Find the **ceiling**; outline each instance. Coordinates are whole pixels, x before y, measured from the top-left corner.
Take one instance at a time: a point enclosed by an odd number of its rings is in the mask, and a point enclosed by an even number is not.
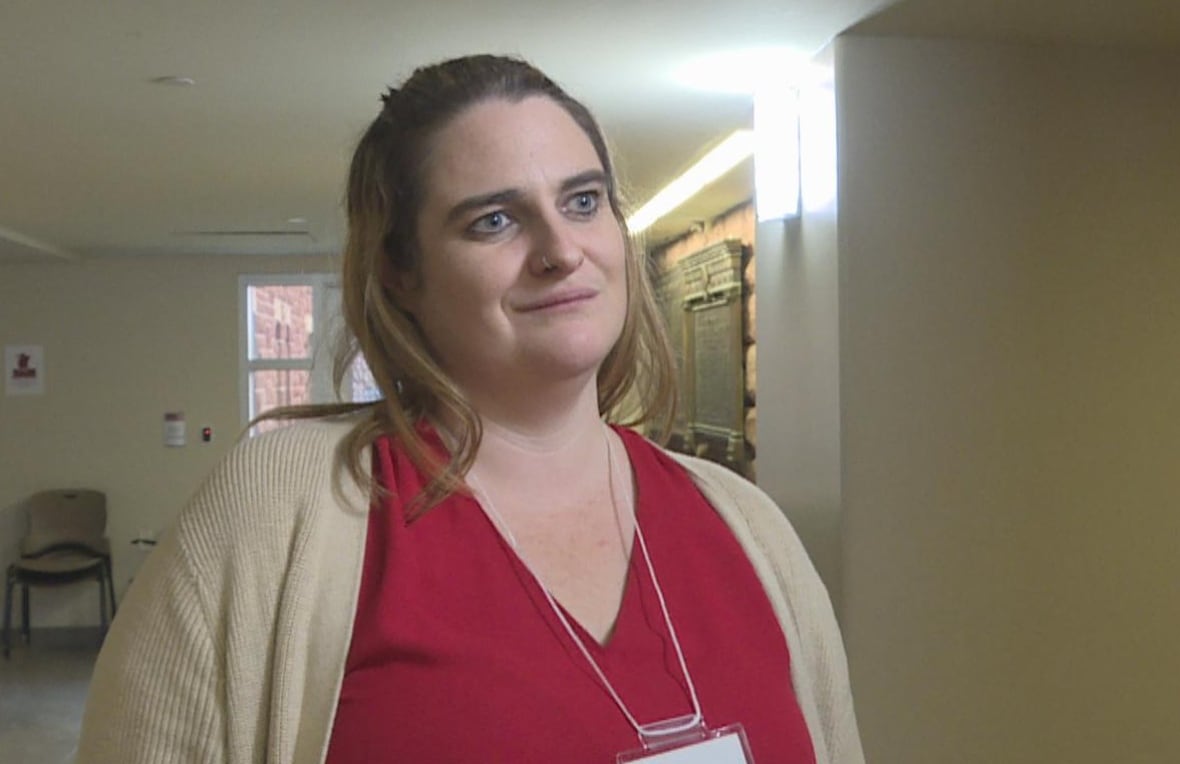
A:
[[[679,0],[600,0],[596,2],[341,0],[146,2],[139,0],[5,0],[0,15],[0,262],[86,259],[114,254],[314,254],[338,252],[344,234],[341,200],[349,155],[362,130],[377,113],[379,94],[421,64],[468,52],[513,53],[529,58],[591,107],[616,147],[624,187],[633,202],[641,202],[735,128],[750,125],[752,108],[748,95],[702,92],[676,82],[677,68],[702,57],[753,47],[786,47],[804,54],[816,51],[839,32],[883,5],[888,0]],[[748,166],[726,177],[702,203],[685,208],[656,239],[751,197]],[[152,79],[170,76],[193,78],[192,86],[154,84]]]
[[[73,261],[112,255],[322,254],[338,252],[344,235],[341,199],[348,157],[363,128],[376,115],[380,91],[404,78],[416,65],[463,53],[485,51],[524,55],[544,69],[595,111],[616,148],[624,187],[632,202],[640,203],[734,129],[750,125],[750,96],[696,90],[676,78],[681,66],[746,49],[776,47],[811,54],[844,29],[866,34],[948,36],[1031,41],[1180,47],[1180,3],[1172,0],[909,0],[890,6],[891,0],[679,0],[600,0],[596,3],[444,0],[424,4],[403,0],[289,0],[182,3],[135,0],[5,0],[0,16],[0,263]],[[664,239],[751,197],[751,172],[747,162],[653,228],[648,241]],[[155,84],[154,78],[190,77],[192,86]]]

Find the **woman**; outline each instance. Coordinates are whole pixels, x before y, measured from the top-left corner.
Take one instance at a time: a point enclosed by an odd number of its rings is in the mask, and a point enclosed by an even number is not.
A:
[[[353,156],[348,193],[349,239],[344,258],[345,313],[354,341],[336,367],[363,351],[386,400],[366,406],[309,407],[281,415],[306,421],[240,444],[198,492],[128,593],[97,666],[80,749],[81,762],[597,762],[694,755],[697,761],[862,762],[840,638],[824,589],[782,514],[764,494],[719,466],[666,453],[620,425],[608,426],[627,398],[638,422],[672,413],[671,362],[640,255],[629,244],[605,139],[588,111],[537,70],[515,59],[475,55],[420,69],[385,101]]]

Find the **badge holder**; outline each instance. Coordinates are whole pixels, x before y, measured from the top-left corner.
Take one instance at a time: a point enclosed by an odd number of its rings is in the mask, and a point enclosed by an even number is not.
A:
[[[643,725],[639,728],[642,748],[618,754],[616,764],[627,764],[631,762],[644,762],[648,764],[755,764],[742,724],[734,724],[712,730],[708,729],[703,720],[693,714],[660,722]]]

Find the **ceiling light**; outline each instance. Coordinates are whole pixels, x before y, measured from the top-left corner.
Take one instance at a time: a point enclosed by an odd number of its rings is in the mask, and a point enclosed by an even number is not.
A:
[[[639,233],[693,196],[706,186],[752,155],[754,148],[754,133],[750,130],[738,130],[733,133],[691,167],[657,193],[626,221],[631,233]]]
[[[298,216],[294,216],[296,217],[291,217],[286,220],[287,223],[293,225],[305,225],[308,221],[307,217]]]
[[[150,82],[154,84],[179,87],[188,87],[193,86],[197,83],[194,78],[183,76],[162,76],[153,78]]]

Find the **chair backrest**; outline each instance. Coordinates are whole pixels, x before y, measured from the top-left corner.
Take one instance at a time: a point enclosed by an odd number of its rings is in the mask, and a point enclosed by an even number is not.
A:
[[[47,546],[73,542],[93,545],[105,538],[107,513],[105,493],[88,489],[56,489],[39,492],[29,497],[25,502],[29,520],[29,533],[22,545],[22,554],[29,554]]]

